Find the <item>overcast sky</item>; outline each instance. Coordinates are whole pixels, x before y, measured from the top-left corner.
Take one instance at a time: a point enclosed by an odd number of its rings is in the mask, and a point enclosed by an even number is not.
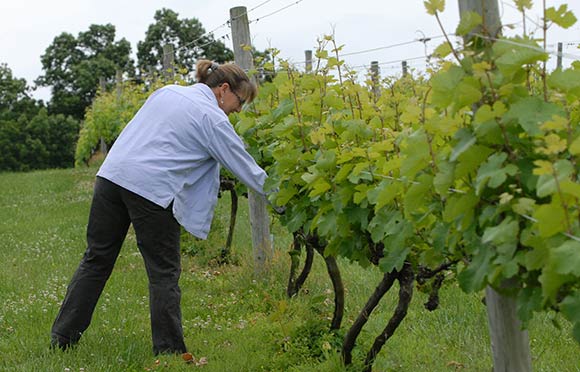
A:
[[[30,85],[42,72],[40,57],[56,36],[65,31],[77,36],[79,32],[86,31],[91,24],[113,24],[116,28],[117,40],[125,38],[130,42],[135,55],[137,42],[143,40],[148,26],[152,24],[155,11],[165,7],[176,11],[180,18],[198,18],[208,32],[222,25],[229,19],[229,8],[245,5],[249,11],[254,8],[248,15],[250,20],[258,20],[250,24],[253,43],[260,51],[271,45],[281,50],[281,57],[297,62],[304,61],[304,49],[315,49],[317,37],[331,32],[333,27],[339,44],[345,44],[344,54],[409,42],[424,37],[440,36],[441,32],[434,17],[428,15],[421,0],[264,0],[51,0],[1,0],[0,5],[0,63],[7,63],[17,78],[25,78]],[[422,58],[444,40],[437,38],[426,43],[416,42],[409,45],[382,49],[343,57],[350,66],[368,65],[372,61],[380,62],[382,75],[401,73],[401,62],[387,63],[409,58],[409,66],[420,68],[426,63]],[[574,56],[580,57],[580,49],[573,43],[580,43],[580,23],[567,30],[562,30],[554,26],[548,37],[549,50],[554,50],[557,42],[564,42],[565,64],[569,64]],[[500,1],[502,24],[517,24],[515,32],[521,32],[521,16],[514,9],[513,0]],[[441,16],[448,33],[454,32],[459,19],[457,0],[447,0],[446,10]],[[548,7],[566,3],[580,18],[580,0],[547,0]],[[530,21],[540,22],[540,0],[535,0],[534,10],[529,14],[528,30],[537,28]],[[47,89],[40,89],[33,95],[46,100],[51,96]],[[214,31],[216,39],[230,32],[226,25]],[[230,39],[225,39],[226,46],[232,48]],[[289,7],[273,15],[268,15],[289,5]]]

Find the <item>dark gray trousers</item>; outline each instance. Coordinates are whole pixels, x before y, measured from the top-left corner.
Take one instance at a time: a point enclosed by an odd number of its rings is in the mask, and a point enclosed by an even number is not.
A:
[[[186,352],[183,336],[180,305],[181,293],[178,283],[181,271],[180,254],[180,226],[172,215],[172,205],[165,209],[103,178],[97,176],[87,230],[87,249],[69,285],[64,301],[52,327],[52,342],[63,349],[78,342],[82,334],[89,326],[96,304],[111,273],[130,225],[132,223],[136,234],[137,244],[143,258],[149,279],[149,300],[153,347],[153,353],[182,353]]]

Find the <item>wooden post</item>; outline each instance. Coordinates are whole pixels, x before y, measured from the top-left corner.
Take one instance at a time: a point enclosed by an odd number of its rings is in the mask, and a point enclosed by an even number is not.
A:
[[[531,356],[527,331],[522,331],[520,322],[517,316],[516,302],[514,298],[499,293],[489,286],[486,289],[486,302],[493,360],[493,372],[531,372]],[[461,18],[468,11],[475,12],[481,15],[484,23],[473,32],[485,34],[495,39],[501,32],[501,22],[499,14],[498,0],[458,0]],[[469,34],[465,40],[466,42],[473,36]],[[511,284],[505,282],[506,289]]]
[[[408,66],[407,61],[402,61],[402,74],[403,76],[407,76],[408,72]]]
[[[492,288],[488,286],[486,289],[486,302],[494,367],[492,372],[532,372],[532,367],[528,331],[521,331],[521,323],[517,315],[516,302],[514,298],[505,296],[497,292]]]
[[[166,82],[173,80],[175,71],[174,70],[174,54],[173,45],[169,44],[163,46],[163,75]]]
[[[100,152],[105,156],[107,155],[108,151],[108,147],[103,137],[101,135],[100,140]],[[101,76],[100,78],[99,76],[99,83],[100,89],[102,94],[106,93],[106,81],[105,77]]]
[[[561,69],[562,67],[562,60],[563,44],[562,42],[558,42],[558,46],[557,47],[558,51],[557,58],[557,69]]]
[[[308,73],[312,71],[312,50],[305,50],[305,71]]]
[[[123,89],[122,85],[123,81],[123,73],[121,70],[117,70],[116,73],[116,87],[117,99],[119,99],[121,97]]]
[[[372,61],[371,64],[371,78],[373,86],[372,88],[374,96],[375,96],[377,100],[380,96],[380,86],[379,82],[380,78],[380,73],[378,61]]]
[[[252,231],[252,238],[254,257],[255,271],[258,276],[269,270],[272,254],[272,249],[268,213],[266,207],[266,201],[265,197],[250,190],[248,194],[250,213],[250,220]],[[230,17],[235,63],[242,68],[247,71],[254,68],[253,60],[251,50],[251,42],[249,26],[246,7],[235,7],[230,9]],[[254,76],[254,83],[256,83]]]
[[[154,83],[157,79],[157,74],[153,66],[148,66],[148,75],[150,78],[150,82]],[[145,79],[144,79],[145,81],[147,80]]]
[[[481,15],[483,20],[483,24],[477,27],[467,38],[471,38],[473,33],[477,33],[486,35],[495,38],[501,33],[501,22],[499,12],[498,0],[458,0],[460,16],[462,17],[465,12],[475,12]]]

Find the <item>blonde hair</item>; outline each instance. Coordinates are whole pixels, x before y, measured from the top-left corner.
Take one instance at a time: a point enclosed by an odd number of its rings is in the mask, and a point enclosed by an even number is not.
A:
[[[257,88],[255,84],[251,82],[246,73],[238,66],[232,63],[220,65],[218,63],[207,60],[198,60],[196,67],[196,78],[198,83],[202,83],[207,85],[211,88],[217,87],[224,83],[228,83],[232,90],[239,94],[243,98],[245,102],[250,102],[254,100],[257,95]]]

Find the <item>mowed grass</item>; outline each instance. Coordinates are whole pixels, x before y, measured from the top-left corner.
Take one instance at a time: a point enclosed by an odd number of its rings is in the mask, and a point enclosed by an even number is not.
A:
[[[71,277],[85,249],[85,230],[96,169],[55,170],[20,174],[6,173],[0,175],[0,371],[329,371],[344,371],[339,355],[341,339],[382,276],[377,270],[367,270],[345,261],[339,261],[346,289],[346,307],[343,330],[335,334],[327,331],[333,308],[332,288],[321,258],[316,256],[313,270],[300,294],[292,299],[286,299],[285,290],[288,278],[290,238],[276,223],[272,228],[275,244],[271,270],[267,274],[255,275],[246,200],[241,198],[233,249],[233,265],[217,266],[214,259],[225,243],[229,216],[229,195],[224,194],[217,211],[212,233],[206,242],[184,236],[183,249],[196,254],[184,254],[181,280],[183,321],[186,344],[200,365],[186,364],[177,356],[154,357],[151,350],[147,281],[143,263],[136,247],[134,235],[130,232],[112,275],[99,302],[90,327],[77,347],[67,352],[49,349],[50,329]],[[432,313],[424,310],[425,295],[416,293],[408,316],[380,353],[374,371],[490,371],[492,366],[485,308],[481,301],[482,294],[465,295],[454,285],[447,285],[441,292],[441,307]],[[534,371],[580,371],[580,347],[572,340],[568,323],[551,314],[538,314],[529,327]],[[352,370],[361,370],[360,363],[373,340],[386,324],[395,306],[396,287],[386,297],[363,331],[354,353],[357,363]],[[560,321],[562,329],[555,328],[552,321]]]

